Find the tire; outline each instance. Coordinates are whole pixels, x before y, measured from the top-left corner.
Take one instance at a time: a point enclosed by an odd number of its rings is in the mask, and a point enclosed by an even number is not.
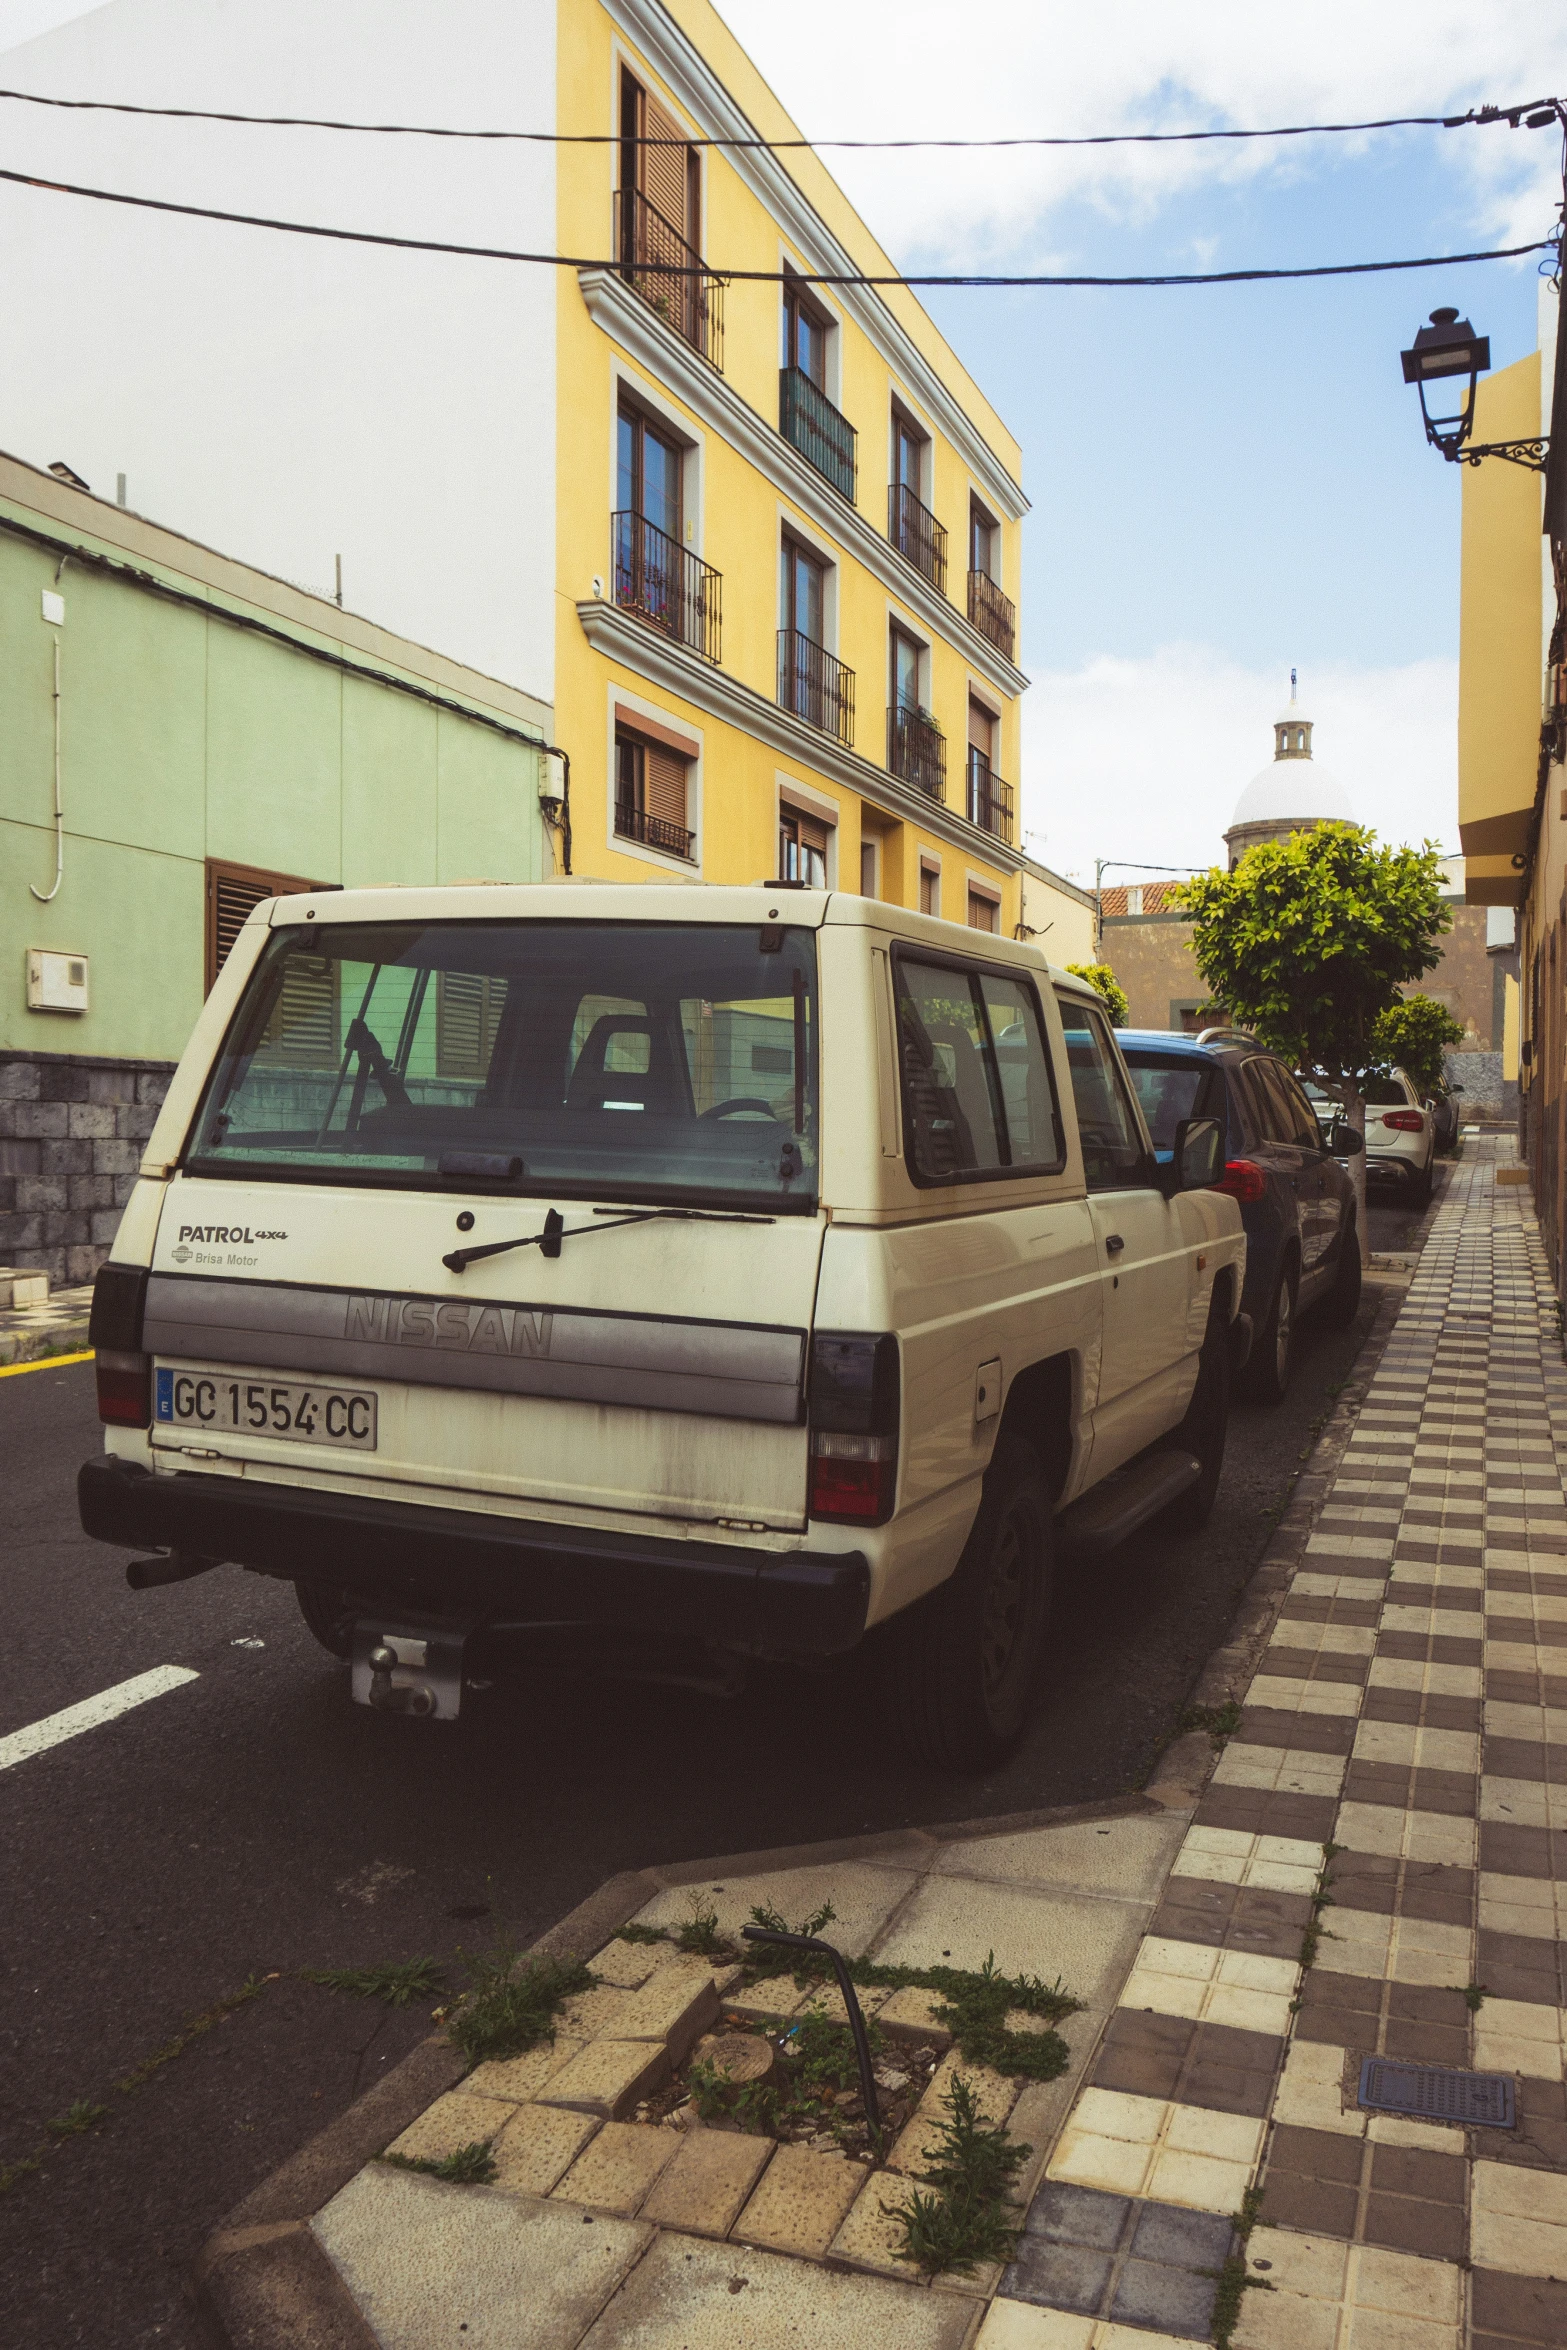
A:
[[[337,1658],[345,1660],[351,1656],[353,1629],[359,1611],[349,1594],[337,1587],[296,1582],[294,1587],[301,1614],[309,1630],[324,1649]]]
[[[998,1440],[973,1528],[953,1576],[889,1626],[887,1665],[894,1720],[901,1742],[914,1759],[952,1773],[980,1772],[1001,1763],[1018,1746],[1031,1713],[1049,1618],[1052,1575],[1052,1501],[1034,1449],[1012,1437]]]
[[[1282,1402],[1287,1392],[1294,1347],[1296,1280],[1292,1263],[1287,1259],[1281,1268],[1263,1327],[1257,1335],[1249,1367],[1248,1392],[1258,1400],[1272,1406]]]
[[[1319,1309],[1321,1321],[1328,1328],[1340,1329],[1350,1326],[1358,1312],[1362,1293],[1362,1271],[1357,1223],[1352,1215],[1343,1228],[1333,1283]]]
[[[1215,1501],[1223,1465],[1230,1400],[1230,1333],[1227,1319],[1217,1301],[1212,1309],[1199,1360],[1198,1379],[1185,1416],[1168,1441],[1173,1447],[1194,1453],[1201,1463],[1201,1477],[1161,1513],[1161,1523],[1167,1531],[1178,1536],[1198,1532],[1207,1524]]]
[[[1433,1196],[1434,1178],[1434,1163],[1435,1153],[1433,1149],[1432,1157],[1414,1187],[1414,1197],[1416,1204],[1423,1208],[1429,1204]]]

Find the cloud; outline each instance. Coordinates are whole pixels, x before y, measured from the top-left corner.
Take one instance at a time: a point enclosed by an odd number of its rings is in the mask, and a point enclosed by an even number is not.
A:
[[[1060,0],[993,0],[961,30],[952,0],[906,0],[893,19],[876,0],[798,0],[784,13],[770,0],[721,0],[725,18],[807,133],[870,137],[1053,134],[1253,126],[1463,111],[1479,103],[1529,98],[1567,83],[1567,23],[1557,0],[1325,0],[1279,9],[1236,0],[1173,8],[1164,0],[1100,0],[1090,9]],[[898,257],[1023,252],[1068,203],[1085,203],[1121,225],[1147,225],[1174,196],[1212,184],[1232,187],[1304,174],[1318,164],[1329,141],[1289,140],[1172,147],[991,152],[967,157],[831,153],[825,159]],[[1460,186],[1468,180],[1483,233],[1507,243],[1543,234],[1554,214],[1561,156],[1556,136],[1502,127],[1448,133]]]
[[[1272,722],[1288,696],[1287,667],[1262,672],[1242,665],[1210,645],[1167,644],[1146,660],[1102,655],[1073,670],[1038,673],[1024,706],[1023,821],[1030,854],[1091,884],[1095,857],[1186,866],[1221,860],[1223,831],[1246,784],[1273,756]],[[1325,665],[1300,677],[1301,707],[1315,723],[1314,755],[1345,787],[1356,816],[1386,840],[1418,842],[1428,837],[1456,850],[1456,662],[1428,660],[1390,668]]]

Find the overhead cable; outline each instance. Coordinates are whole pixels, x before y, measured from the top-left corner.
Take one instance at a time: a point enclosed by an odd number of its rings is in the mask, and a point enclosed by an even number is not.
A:
[[[1562,117],[1562,101],[1552,97],[1503,105],[1487,105],[1456,115],[1419,114],[1354,122],[1328,122],[1265,127],[1126,132],[1105,134],[994,136],[983,138],[915,137],[877,139],[843,137],[770,139],[752,134],[698,136],[473,128],[288,116],[55,96],[0,87],[0,99],[72,111],[106,111],[129,115],[263,127],[302,128],[364,134],[564,145],[672,146],[783,152],[824,148],[839,150],[1069,148],[1145,144],[1189,143],[1365,133],[1408,127],[1460,128],[1501,122],[1538,128]]]
[[[722,269],[704,263],[638,265],[644,273],[661,278],[722,278],[725,282],[802,283],[833,287],[982,288],[1108,288],[1171,287],[1293,280],[1442,268],[1558,250],[1558,239],[1553,235],[1513,247],[1444,255],[1282,268],[1258,268],[1211,272],[1110,275],[1023,273],[920,273],[788,270]],[[314,238],[401,250],[582,270],[620,271],[621,262],[605,256],[578,256],[482,246],[300,222],[142,196],[0,169],[0,182],[130,207]]]

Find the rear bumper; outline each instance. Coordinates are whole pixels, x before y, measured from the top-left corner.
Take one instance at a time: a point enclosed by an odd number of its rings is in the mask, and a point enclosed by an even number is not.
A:
[[[854,1648],[864,1631],[871,1578],[862,1553],[767,1552],[714,1543],[577,1530],[511,1519],[197,1474],[156,1475],[137,1464],[100,1458],[85,1463],[77,1476],[80,1519],[89,1536],[124,1547],[182,1551],[279,1577],[348,1591],[372,1604],[493,1628],[560,1625],[686,1635],[773,1655],[833,1655]]]
[[[1391,1183],[1410,1184],[1419,1180],[1424,1173],[1424,1162],[1398,1155],[1368,1152],[1365,1157],[1367,1181],[1379,1180]]]

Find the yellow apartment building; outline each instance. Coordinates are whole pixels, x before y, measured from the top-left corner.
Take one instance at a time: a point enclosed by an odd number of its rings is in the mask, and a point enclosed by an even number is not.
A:
[[[1503,1046],[1504,1062],[1517,1052],[1522,1146],[1530,1162],[1536,1204],[1559,1295],[1567,1295],[1567,533],[1567,351],[1558,332],[1559,289],[1548,281],[1541,288],[1539,349],[1478,385],[1471,438],[1476,445],[1549,440],[1546,474],[1494,456],[1463,470],[1459,734],[1459,815],[1469,901],[1517,909],[1520,985]]]
[[[801,135],[707,0],[559,0],[555,115],[562,129],[611,134],[605,143],[557,150],[557,249],[615,260],[557,276],[555,732],[571,750],[570,863],[577,876],[746,882],[774,876],[845,888],[1011,935],[1023,919],[1017,813],[1022,676],[1016,656],[1022,496],[1019,447],[909,291],[812,283],[813,278],[894,268],[815,154],[705,144],[713,140],[794,140]]]

